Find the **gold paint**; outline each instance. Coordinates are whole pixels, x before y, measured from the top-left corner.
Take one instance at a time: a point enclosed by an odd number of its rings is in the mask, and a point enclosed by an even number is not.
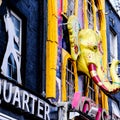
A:
[[[75,16],[78,16],[78,0],[75,0]]]
[[[83,6],[84,18],[84,28],[87,29],[88,27],[88,23],[87,10],[87,0],[84,0],[83,2]]]
[[[68,0],[63,0],[63,13],[66,14],[67,12],[68,4]]]

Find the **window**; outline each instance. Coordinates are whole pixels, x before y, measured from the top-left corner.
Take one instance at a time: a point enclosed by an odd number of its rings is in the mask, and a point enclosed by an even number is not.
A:
[[[67,15],[69,16],[74,14],[74,9],[75,7],[74,0],[68,0],[68,6]]]
[[[13,55],[11,54],[8,59],[8,70],[7,68],[8,72],[8,76],[11,80],[15,80],[16,82],[17,78],[17,68]]]
[[[88,87],[89,90],[88,97],[92,99],[93,100],[95,100],[95,93],[94,88],[94,84],[92,80],[91,79]]]
[[[16,119],[15,119],[6,115],[2,113],[0,113],[0,120],[18,120]]]
[[[69,58],[66,68],[66,82],[67,96],[67,100],[70,101],[71,101],[73,96],[75,92],[75,86],[74,82],[75,84],[74,70],[72,64],[72,62]]]
[[[117,59],[118,58],[117,51],[117,35],[115,31],[111,28],[110,31],[110,63],[113,59]]]
[[[91,0],[87,0],[87,10],[88,22],[88,27],[92,29],[93,29],[94,25],[93,24],[94,19],[93,18],[93,10]]]
[[[95,7],[96,17],[96,31],[100,31],[100,11],[98,7],[98,1],[94,0]]]
[[[21,32],[22,28],[21,30],[22,25],[22,21],[13,11],[9,10],[7,10],[7,14],[4,16],[4,20],[7,34],[8,34],[6,50],[4,55],[3,62],[1,67],[2,73],[3,74],[12,80],[16,80],[19,83],[21,83],[21,75],[20,71],[21,63],[21,48],[22,38],[21,40],[22,36]]]
[[[21,32],[22,22],[20,18],[12,11],[11,12],[11,16],[14,26],[15,32],[15,36],[16,34],[14,41],[14,47],[19,57],[21,54],[21,39],[22,35]],[[19,54],[20,54],[20,55],[19,56]]]
[[[100,18],[99,13],[100,15],[98,8],[96,6],[96,25],[97,23],[96,31],[100,31]]]
[[[117,60],[118,58],[118,53],[117,46],[118,48],[117,43],[117,35],[115,31],[111,28],[110,29],[110,56],[109,60],[110,58],[109,66],[110,68],[112,60],[115,59]],[[119,64],[117,68],[116,69],[117,74],[118,72],[118,76],[119,76],[120,68]],[[110,78],[110,74],[108,71],[108,75]],[[111,81],[111,78],[110,79]]]

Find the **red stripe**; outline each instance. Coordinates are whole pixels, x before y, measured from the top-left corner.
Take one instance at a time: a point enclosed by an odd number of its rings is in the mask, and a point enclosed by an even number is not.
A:
[[[100,87],[98,83],[101,82],[100,78],[97,76],[94,77],[92,77],[93,81],[102,89],[108,91],[108,90],[104,85],[103,83]]]
[[[103,83],[101,86],[97,83],[101,82],[101,81],[98,75],[97,75],[93,77],[92,76],[93,81],[102,89],[108,91],[108,90],[104,85]],[[94,70],[95,72],[96,70],[96,65],[94,64],[89,64],[88,68],[90,72]]]
[[[97,76],[96,76],[92,77],[92,78],[96,84],[99,82],[101,82],[99,77]]]
[[[110,91],[102,84],[102,86],[100,86],[100,88],[108,92]]]
[[[89,70],[90,71],[95,70],[96,72],[96,65],[94,64],[89,64],[88,68]]]

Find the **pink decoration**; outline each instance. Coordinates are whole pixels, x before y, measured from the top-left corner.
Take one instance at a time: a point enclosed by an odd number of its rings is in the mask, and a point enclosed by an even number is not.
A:
[[[88,101],[88,103],[84,103],[83,109],[82,112],[85,113],[88,111],[89,111],[89,105],[90,107],[89,103]]]
[[[99,108],[97,113],[96,118],[95,120],[100,120],[102,112],[102,108]]]
[[[72,102],[72,108],[76,108],[79,107],[79,104],[81,100],[81,93],[79,92],[75,92]]]

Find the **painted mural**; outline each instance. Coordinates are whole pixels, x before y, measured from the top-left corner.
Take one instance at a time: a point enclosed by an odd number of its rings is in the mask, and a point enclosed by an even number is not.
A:
[[[20,66],[21,68],[20,59],[22,59],[18,56],[20,49],[20,31],[16,31],[15,26],[15,24],[16,24],[17,27],[17,24],[20,25],[21,24],[19,23],[15,23],[16,22],[14,17],[13,17],[11,12],[8,10],[7,9],[7,13],[8,14],[4,15],[4,19],[6,31],[8,35],[8,40],[5,53],[3,60],[2,67],[1,65],[2,74],[8,77],[13,78],[13,79],[19,81],[17,82],[21,83],[21,79]],[[10,69],[16,69],[12,71],[10,71],[12,70],[8,71]],[[19,30],[20,28],[20,26],[19,26]],[[14,72],[17,71],[16,73]],[[13,21],[14,19],[14,22]],[[15,67],[12,67],[13,66]]]

